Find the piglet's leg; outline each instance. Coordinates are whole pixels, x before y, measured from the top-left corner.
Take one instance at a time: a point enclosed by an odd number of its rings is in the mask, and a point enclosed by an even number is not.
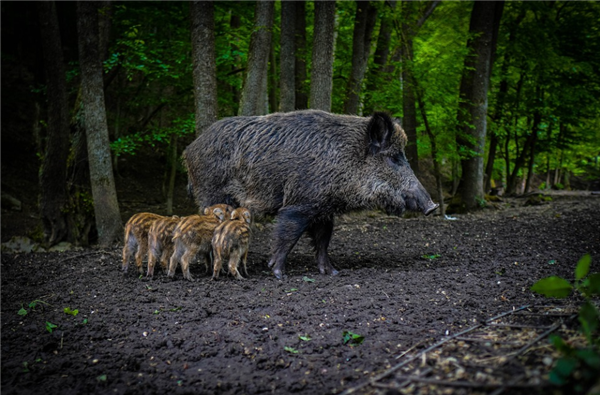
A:
[[[321,274],[337,275],[339,273],[332,265],[328,255],[328,247],[332,236],[334,224],[332,220],[326,220],[324,221],[316,222],[310,225],[308,232],[313,242],[313,245],[315,249],[317,263]]]
[[[274,251],[268,266],[271,267],[276,278],[282,279],[285,273],[285,261],[289,253],[308,226],[310,216],[301,207],[291,206],[280,209],[277,218],[277,223],[275,227],[273,236],[274,242]]]

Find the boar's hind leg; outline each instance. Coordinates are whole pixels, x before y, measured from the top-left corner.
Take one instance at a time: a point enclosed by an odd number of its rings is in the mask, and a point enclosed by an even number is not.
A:
[[[274,241],[275,245],[271,259],[268,265],[273,271],[275,278],[282,279],[285,272],[285,261],[289,253],[306,229],[310,221],[310,217],[299,208],[291,206],[280,209],[277,218],[277,222],[274,231]]]
[[[311,224],[308,230],[309,235],[311,238],[315,249],[316,257],[320,273],[323,274],[337,275],[339,273],[332,265],[329,258],[327,250],[332,236],[334,224],[332,220],[325,220],[327,221],[318,222]]]

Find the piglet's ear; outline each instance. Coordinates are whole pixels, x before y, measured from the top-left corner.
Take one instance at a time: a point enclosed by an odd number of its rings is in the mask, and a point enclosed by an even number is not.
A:
[[[389,147],[391,143],[390,141],[394,131],[394,126],[391,118],[387,113],[379,112],[375,112],[372,116],[367,126],[366,136],[367,154],[375,155]]]

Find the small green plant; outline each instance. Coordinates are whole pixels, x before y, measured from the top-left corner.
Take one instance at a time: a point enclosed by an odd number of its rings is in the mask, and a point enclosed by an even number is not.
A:
[[[315,279],[310,278],[306,276],[303,276],[303,281],[313,283],[315,282]]]
[[[46,322],[46,330],[50,333],[52,333],[54,329],[55,329],[59,326],[50,322]]]
[[[426,259],[433,260],[438,258],[442,256],[439,254],[425,254],[421,256],[423,257],[421,258]]]
[[[538,280],[530,289],[547,297],[566,298],[576,289],[585,299],[578,313],[578,320],[580,324],[580,329],[587,341],[587,347],[577,348],[572,346],[556,335],[551,336],[550,341],[563,356],[557,361],[550,373],[550,383],[560,386],[570,386],[574,393],[583,393],[597,380],[597,373],[600,369],[600,337],[596,336],[600,325],[600,315],[597,308],[591,301],[591,297],[600,295],[600,273],[589,274],[591,262],[591,257],[588,253],[579,260],[575,269],[575,280],[573,284],[557,275]]]
[[[77,309],[73,310],[69,307],[66,307],[63,309],[64,313],[65,313],[69,315],[76,316],[79,312],[79,310]]]
[[[304,341],[308,341],[312,340],[308,335],[300,336],[302,335],[298,336],[300,340]]]
[[[294,347],[285,346],[284,349],[286,351],[293,354],[298,354],[299,352],[298,350],[293,348]]]
[[[31,310],[35,311],[35,307],[36,307],[38,303],[47,304],[45,305],[50,305],[50,304],[42,300],[34,300],[28,304],[28,306]],[[29,311],[28,310],[24,308],[23,304],[22,303],[21,308],[17,313],[18,315],[23,316],[27,315]]]
[[[343,336],[342,338],[343,344],[347,344],[353,347],[354,346],[362,344],[364,341],[364,336],[354,333],[350,331],[345,331],[343,332]]]

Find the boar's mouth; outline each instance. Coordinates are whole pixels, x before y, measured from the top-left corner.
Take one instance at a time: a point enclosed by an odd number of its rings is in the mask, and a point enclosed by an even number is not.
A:
[[[439,206],[439,204],[435,203],[429,198],[423,198],[419,199],[418,197],[414,196],[403,196],[406,206],[407,210],[418,212],[422,212],[426,216],[427,216],[434,212]]]

